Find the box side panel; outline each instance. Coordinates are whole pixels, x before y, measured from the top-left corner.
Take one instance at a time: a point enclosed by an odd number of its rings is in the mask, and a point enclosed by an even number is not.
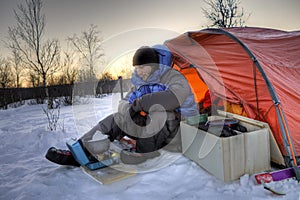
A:
[[[183,153],[187,151],[187,150],[192,144],[195,139],[196,135],[197,135],[198,129],[183,122],[181,122],[180,126],[181,130],[182,150]]]
[[[256,131],[248,133],[245,134],[245,147],[246,159],[247,157],[245,164],[245,173],[252,174],[271,169],[270,168],[270,148],[269,137],[269,133],[267,128],[266,128]]]
[[[227,138],[222,138],[222,144],[224,151],[223,150],[224,171],[224,181],[230,181],[235,180],[239,178],[243,175],[245,174],[245,160],[244,139],[244,135],[240,135],[236,136]]]
[[[215,176],[220,179],[224,181],[224,176],[223,155],[223,151],[221,142],[220,138],[208,133],[190,126],[183,123],[181,127],[183,153],[187,158],[191,159],[207,171]],[[194,134],[195,132],[194,128],[198,131]]]
[[[225,169],[223,157],[222,158],[223,154],[224,148],[223,150],[221,139],[211,134],[207,133],[206,133],[205,137],[202,138],[204,141],[203,145],[199,148],[198,149],[197,157],[198,163],[199,165],[218,178],[224,181],[225,174],[224,169]]]

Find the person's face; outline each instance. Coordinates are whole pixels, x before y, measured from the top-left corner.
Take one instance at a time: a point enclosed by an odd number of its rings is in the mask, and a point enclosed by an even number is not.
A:
[[[135,66],[137,74],[143,81],[146,81],[149,76],[150,76],[152,71],[152,67],[148,65],[139,65]]]

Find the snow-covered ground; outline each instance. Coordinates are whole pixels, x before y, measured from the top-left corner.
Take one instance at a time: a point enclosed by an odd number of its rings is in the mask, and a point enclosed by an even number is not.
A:
[[[87,100],[82,104],[61,107],[59,125],[56,131],[49,131],[47,127],[48,123],[46,116],[43,112],[42,105],[24,105],[20,107],[0,111],[0,135],[1,139],[0,146],[0,199],[6,200],[17,199],[40,200],[55,199],[62,200],[87,199],[91,200],[102,199],[108,200],[115,199],[123,199],[127,200],[138,199],[198,199],[223,199],[227,200],[240,199],[300,199],[300,184],[294,180],[287,180],[280,182],[275,182],[268,184],[272,187],[288,193],[284,196],[275,196],[260,185],[255,184],[252,176],[245,175],[239,180],[229,183],[224,183],[208,173],[192,161],[179,154],[172,154],[173,161],[163,167],[148,171],[118,182],[107,185],[101,185],[83,173],[81,168],[60,166],[50,162],[43,157],[49,147],[54,146],[66,149],[65,142],[72,137],[79,137],[99,120],[112,113],[118,103],[114,94],[107,97]]]

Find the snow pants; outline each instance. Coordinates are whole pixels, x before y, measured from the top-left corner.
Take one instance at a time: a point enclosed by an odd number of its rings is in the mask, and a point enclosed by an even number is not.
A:
[[[164,147],[165,150],[176,152],[181,152],[180,120],[181,118],[180,114],[173,112],[168,112],[164,122],[160,119],[161,113],[151,114],[151,116],[142,116],[138,114],[131,116],[133,123],[134,121],[135,126],[129,125],[129,120],[125,118],[118,113],[111,114],[102,120],[94,127],[91,130],[81,137],[81,139],[92,139],[95,132],[99,131],[108,136],[111,142],[115,140],[118,140],[125,136],[136,140],[136,151],[140,153],[147,153],[155,151],[160,149]],[[150,123],[154,123],[154,127],[162,127],[158,130],[154,130],[149,131],[151,128],[151,126],[146,127]],[[162,125],[155,125],[157,124],[162,123]],[[147,135],[150,132],[152,133]]]

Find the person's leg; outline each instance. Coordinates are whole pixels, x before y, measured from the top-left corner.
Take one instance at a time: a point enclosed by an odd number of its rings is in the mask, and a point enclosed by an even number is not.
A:
[[[172,152],[182,152],[182,146],[180,124],[181,118],[180,114],[176,113],[174,113],[174,118],[171,119],[166,122],[166,126],[169,133],[168,137],[165,140],[165,144],[163,148],[165,150]]]
[[[117,125],[114,120],[114,115],[112,114],[102,120],[98,123],[90,130],[86,133],[78,140],[86,153],[86,154],[90,154],[84,146],[84,140],[91,140],[96,132],[99,131],[104,134],[108,136],[111,141],[112,141],[117,138],[122,136],[123,133]],[[51,147],[47,152],[45,157],[52,162],[62,165],[66,165],[79,166],[79,165],[74,158],[69,150],[64,150],[58,149],[54,147]]]
[[[145,134],[146,136],[148,130],[146,130],[146,132],[142,138],[138,138],[136,143],[137,151],[137,152],[142,153],[146,153],[156,151],[162,148],[171,142],[173,145],[182,142],[178,141],[178,135],[180,138],[180,134],[178,134],[180,131],[180,116],[177,116],[175,112],[167,112],[167,119],[164,123],[163,125],[156,125],[158,126],[162,126],[162,128],[158,131],[157,131],[155,135],[150,135],[149,137],[145,137]],[[156,119],[161,119],[157,116],[152,114],[152,121],[153,121],[154,117],[158,117]],[[160,120],[156,122],[161,124]],[[176,140],[176,141],[177,142],[173,141],[171,140]]]
[[[171,138],[169,138],[170,134],[169,130],[168,129],[166,124],[157,134],[151,137],[145,138],[138,138],[136,141],[136,152],[143,153],[147,153],[154,152],[162,148],[166,145],[171,141]],[[175,137],[175,134],[174,135]]]
[[[163,127],[159,130],[153,136],[153,131],[152,127],[144,129],[144,133],[138,134],[144,136],[142,137],[136,138],[136,151],[134,152],[126,151],[122,151],[120,156],[123,163],[128,164],[139,164],[146,161],[148,159],[156,157],[161,154],[157,151],[170,143],[172,139],[176,136],[179,129],[179,125],[180,121],[174,114],[175,113],[169,112],[171,113],[167,113],[167,121],[165,121]],[[159,117],[153,113],[151,117],[153,121],[153,119],[160,119],[160,115]],[[158,123],[156,127],[159,128],[163,122],[160,120],[155,121]],[[177,141],[176,144],[171,149],[177,149]],[[149,132],[149,137],[144,137],[148,134]],[[156,113],[159,114],[161,113]]]
[[[89,131],[79,138],[79,140],[92,140],[93,137],[96,132],[98,131],[102,132],[100,126],[100,122],[98,123],[91,129]]]
[[[101,133],[109,136],[110,141],[115,141],[113,140],[117,139],[123,134],[121,129],[119,128],[114,119],[115,119],[115,115],[117,115],[117,113],[116,113],[108,116],[95,125],[94,127],[82,136],[82,137],[78,139],[82,141],[87,140],[92,140],[92,139],[94,135],[97,131],[101,132]]]
[[[157,135],[147,138],[137,138],[136,141],[136,147],[135,151],[127,150],[125,150],[121,151],[120,157],[122,162],[125,164],[138,164],[142,163],[151,158],[153,158],[159,156],[160,154],[158,151],[156,142],[157,140]]]

